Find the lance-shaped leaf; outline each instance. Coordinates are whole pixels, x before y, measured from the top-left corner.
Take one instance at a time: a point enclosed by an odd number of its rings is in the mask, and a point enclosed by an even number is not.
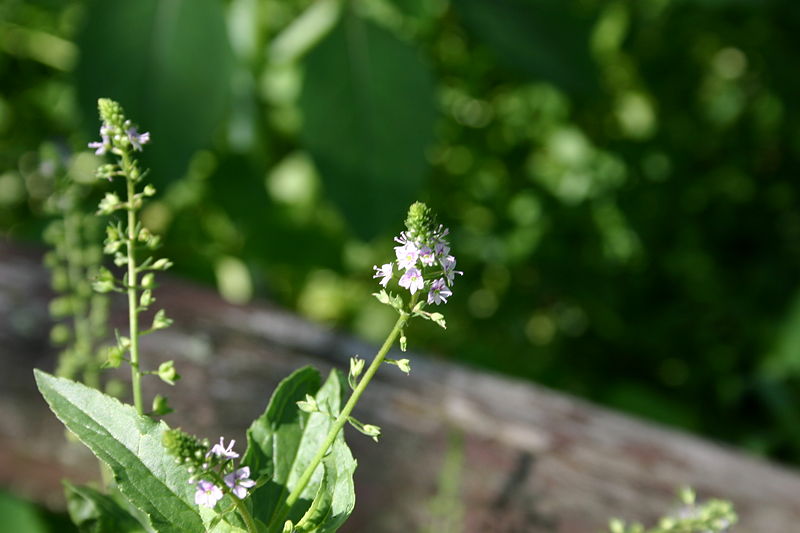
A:
[[[186,531],[205,531],[204,523],[193,500],[193,486],[188,483],[189,475],[184,467],[175,464],[174,458],[168,455],[162,444],[162,434],[168,428],[165,424],[137,414],[134,408],[96,390],[75,382],[35,370],[34,374],[40,391],[58,418],[111,469],[120,490],[127,499],[147,516],[155,530],[161,533],[182,533]]]
[[[342,373],[333,370],[323,386],[319,387],[320,376],[314,369],[306,367],[297,371],[284,380],[275,391],[264,414],[253,422],[248,432],[248,449],[242,461],[256,471],[267,471],[272,473],[270,481],[252,493],[255,516],[268,525],[280,502],[284,501],[321,445],[341,407],[346,391],[346,382]],[[344,523],[354,507],[355,497],[352,478],[356,464],[341,432],[337,437],[327,457],[318,468],[296,504],[289,510],[287,518],[297,524],[312,505],[312,510],[303,522],[308,531],[323,533],[334,532]],[[313,395],[322,412],[306,413],[297,408],[296,402],[304,399],[306,394]],[[323,485],[323,474],[327,481]]]

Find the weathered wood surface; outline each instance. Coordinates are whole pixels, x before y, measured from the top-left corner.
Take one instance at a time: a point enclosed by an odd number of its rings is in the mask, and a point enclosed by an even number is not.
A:
[[[442,517],[457,525],[446,531],[588,533],[602,531],[610,515],[649,521],[671,508],[677,486],[692,484],[702,497],[715,496],[734,500],[741,518],[737,533],[800,533],[800,474],[707,441],[609,411],[535,385],[493,375],[413,354],[411,377],[388,366],[380,372],[357,409],[357,418],[380,425],[384,432],[380,444],[353,432],[347,436],[360,463],[356,473],[358,504],[345,532],[443,532]],[[220,435],[235,436],[240,444],[249,421],[261,413],[276,382],[300,365],[311,364],[326,372],[333,365],[344,368],[350,354],[369,355],[374,349],[344,334],[335,333],[265,303],[240,307],[222,302],[213,291],[172,280],[158,290],[158,300],[175,320],[173,328],[145,338],[144,360],[174,359],[184,378],[174,389],[147,379],[147,395],[167,393],[180,416],[169,415],[168,422],[214,440]],[[48,346],[47,275],[40,265],[40,251],[0,241],[0,485],[56,507],[62,504],[60,478],[85,479],[95,478],[96,464],[79,445],[65,443],[63,431],[35,390],[31,368],[53,369],[53,350]],[[123,321],[118,309],[115,320]]]

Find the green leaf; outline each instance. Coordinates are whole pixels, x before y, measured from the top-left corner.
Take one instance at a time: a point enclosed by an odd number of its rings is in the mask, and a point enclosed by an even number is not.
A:
[[[121,492],[136,507],[146,514],[154,529],[162,533],[179,533],[187,531],[204,531],[204,525],[193,499],[193,488],[188,482],[189,474],[168,455],[162,444],[162,434],[168,428],[165,424],[137,414],[134,408],[96,390],[72,381],[34,370],[36,381],[40,391],[58,418],[111,469]]]
[[[415,49],[383,29],[347,11],[332,32],[306,56],[304,84],[300,100],[303,116],[302,138],[320,172],[329,196],[340,208],[342,213],[359,236],[369,239],[401,220],[409,203],[418,195],[428,168],[425,151],[432,140],[436,115],[432,77]]]
[[[0,492],[0,515],[2,518],[3,531],[33,533],[49,533],[51,529],[43,518],[41,512],[35,505],[28,501],[20,499],[13,495],[5,492]]]
[[[72,485],[68,481],[64,481],[65,495],[67,502],[67,506],[70,517],[81,533],[146,533],[146,529],[124,508],[111,497],[89,487]]]
[[[94,139],[99,128],[96,106],[97,97],[109,97],[120,102],[131,120],[141,126],[140,131],[150,131],[152,139],[143,152],[146,165],[158,170],[151,175],[158,184],[179,178],[186,172],[189,160],[196,151],[210,146],[225,117],[229,99],[233,58],[227,35],[223,5],[219,0],[135,0],[93,0],[88,2],[86,23],[77,38],[81,58],[76,74],[79,101],[89,133]]]
[[[281,382],[274,393],[264,414],[253,422],[248,432],[248,449],[242,462],[251,467],[251,471],[272,471],[270,481],[254,491],[252,497],[255,517],[268,524],[278,504],[286,498],[324,439],[333,421],[327,413],[306,413],[297,408],[296,402],[304,399],[306,394],[313,395],[320,408],[335,416],[339,413],[346,391],[346,380],[341,372],[333,371],[323,386],[319,386],[319,373],[308,366],[297,371]],[[315,532],[334,532],[344,523],[354,507],[355,497],[352,478],[356,463],[344,439],[344,434],[340,433],[322,464],[318,468],[299,500],[289,512],[287,518],[297,523],[317,500],[317,508],[305,522]],[[328,494],[319,493],[324,474],[329,481],[325,486]],[[331,498],[329,511],[323,511],[328,507],[327,498]]]
[[[492,50],[499,61],[527,76],[551,82],[566,90],[579,93],[591,93],[598,85],[595,65],[590,52],[590,38],[593,21],[579,13],[571,13],[569,7],[559,0],[462,0],[453,4],[464,20],[465,25],[470,29]]]

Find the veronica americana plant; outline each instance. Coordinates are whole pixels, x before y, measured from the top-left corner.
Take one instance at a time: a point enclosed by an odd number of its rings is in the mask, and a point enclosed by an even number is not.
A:
[[[411,319],[420,318],[446,328],[441,308],[453,294],[454,281],[461,275],[447,239],[448,233],[425,204],[415,203],[410,207],[403,231],[396,238],[395,259],[375,268],[376,298],[396,311],[398,319],[370,363],[353,356],[347,374],[334,369],[323,383],[318,372],[310,367],[298,369],[278,385],[263,414],[249,426],[244,452],[222,436],[214,445],[155,418],[170,411],[165,398],[157,396],[148,410],[141,386],[142,377],[152,374],[173,385],[179,376],[172,361],[147,361],[140,352],[140,337],[168,327],[171,322],[163,309],[154,310],[155,274],[172,266],[167,258],[154,256],[161,240],[141,223],[139,214],[145,201],[157,193],[136,158],[151,140],[149,133],[142,132],[128,119],[119,103],[101,98],[99,139],[88,145],[97,155],[111,159],[96,170],[99,178],[119,187],[104,194],[96,214],[108,218],[104,251],[114,266],[94,269],[90,283],[99,294],[120,293],[128,303],[128,329],[115,332],[115,342],[106,352],[105,367],[117,367],[125,363],[130,367],[132,405],[126,404],[92,386],[35,370],[36,384],[56,415],[111,471],[114,481],[109,493],[65,483],[71,516],[82,530],[101,532],[131,532],[136,531],[242,533],[336,532],[354,508],[353,473],[357,465],[344,439],[343,427],[348,424],[377,441],[381,428],[353,418],[353,411],[378,369],[386,363],[409,373],[409,359],[396,360],[385,357],[396,342],[406,350],[406,328]]]
[[[171,260],[154,255],[161,241],[142,224],[139,214],[145,201],[157,193],[136,158],[152,139],[128,119],[119,103],[101,98],[99,139],[89,144],[96,155],[112,159],[96,170],[101,182],[117,189],[106,192],[95,214],[108,218],[103,250],[110,258],[111,268],[99,266],[95,255],[74,252],[92,247],[77,243],[81,234],[74,202],[64,200],[50,240],[57,247],[50,262],[59,281],[57,287],[71,304],[76,332],[87,355],[98,341],[98,334],[87,335],[89,284],[100,295],[119,293],[128,302],[128,329],[115,332],[115,343],[105,351],[105,367],[130,366],[132,406],[100,391],[97,360],[83,354],[77,359],[89,373],[85,384],[35,370],[37,386],[55,414],[75,436],[87,445],[114,476],[106,492],[64,482],[70,515],[82,531],[98,533],[185,532],[242,533],[334,533],[347,519],[355,506],[353,479],[356,463],[343,435],[346,424],[377,441],[381,433],[379,426],[357,420],[352,413],[372,379],[384,363],[410,373],[410,360],[386,358],[395,342],[406,351],[408,322],[419,318],[447,328],[441,309],[453,295],[454,284],[461,275],[448,240],[448,231],[422,202],[410,206],[403,231],[395,238],[394,259],[373,267],[377,290],[373,296],[396,311],[397,320],[371,362],[352,356],[347,374],[334,369],[324,382],[311,366],[298,369],[278,384],[263,414],[251,423],[244,448],[222,436],[212,446],[208,439],[191,435],[156,418],[170,411],[166,399],[157,395],[148,410],[140,387],[144,376],[156,375],[171,386],[180,378],[172,361],[146,361],[140,352],[140,338],[170,326],[165,309],[154,310],[155,274],[171,267]],[[693,493],[684,492],[681,511],[664,519],[653,530],[614,519],[609,525],[610,533],[660,533],[727,532],[736,519],[730,504],[715,500],[695,506]]]

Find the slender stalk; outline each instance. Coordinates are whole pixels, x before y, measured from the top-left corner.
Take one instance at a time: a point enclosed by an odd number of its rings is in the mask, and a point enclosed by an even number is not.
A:
[[[129,317],[130,360],[132,388],[134,405],[140,415],[144,414],[141,390],[141,374],[139,362],[138,301],[136,259],[135,248],[137,236],[136,229],[135,185],[130,173],[132,169],[127,153],[123,152],[123,171],[125,175],[127,187],[127,234],[126,238],[127,258],[127,286]]]
[[[294,488],[287,498],[280,503],[273,516],[268,527],[269,532],[276,532],[281,523],[285,520],[286,514],[298,500],[301,494],[308,484],[314,472],[346,423],[362,394],[384,360],[389,350],[397,338],[410,317],[409,313],[402,313],[366,371],[338,416],[335,420],[325,439],[316,454],[302,474]],[[416,301],[416,294],[412,299],[410,306],[412,309]]]
[[[234,500],[237,510],[244,521],[247,529],[248,533],[258,533],[258,529],[251,514],[244,502],[234,495],[232,497],[233,501]]]

